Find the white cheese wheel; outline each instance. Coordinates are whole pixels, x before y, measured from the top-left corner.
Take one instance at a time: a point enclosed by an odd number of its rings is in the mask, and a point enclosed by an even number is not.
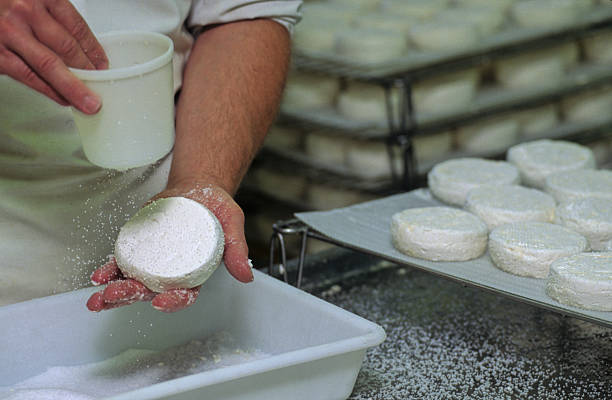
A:
[[[446,203],[460,206],[464,205],[469,191],[477,187],[488,184],[497,185],[508,185],[519,184],[520,179],[518,170],[512,165],[506,162],[489,160],[474,158],[462,158],[448,160],[438,164],[428,173],[428,186],[435,197]]]
[[[582,41],[585,54],[588,59],[597,62],[605,63],[612,62],[612,30],[607,30],[605,31],[600,31],[592,36],[586,37]]]
[[[421,50],[442,52],[465,48],[473,45],[479,41],[479,33],[478,28],[465,21],[459,20],[445,20],[443,21],[433,20],[431,21],[415,24],[410,27],[409,36],[412,43]]]
[[[161,292],[171,289],[197,287],[208,279],[220,264],[224,249],[224,235],[221,225],[215,216],[203,205],[193,200],[180,197],[171,197],[157,200],[137,212],[121,229],[115,245],[115,255],[117,263],[124,275],[142,282],[149,289],[156,292]]]
[[[486,185],[469,191],[465,205],[465,209],[479,217],[485,222],[490,230],[505,224],[524,221],[553,222],[555,215],[555,201],[553,197],[539,190],[526,188],[516,185],[501,186],[497,185]]]
[[[541,138],[542,134],[552,129],[559,124],[559,120],[558,111],[555,105],[552,104],[524,111],[517,114],[517,118],[519,122],[519,126],[520,136],[524,139],[532,139]]]
[[[499,152],[503,152],[511,146],[518,142],[519,132],[519,124],[516,118],[510,117],[500,117],[489,119],[459,128],[457,132],[457,145],[458,149],[478,154],[489,154]]]
[[[337,33],[335,41],[335,49],[337,54],[344,56],[356,62],[371,63],[379,63],[391,60],[399,57],[405,54],[407,50],[407,41],[405,37],[391,30],[356,28],[341,30],[343,31]]]
[[[511,10],[513,18],[518,25],[523,27],[538,28],[553,26],[568,25],[578,18],[585,8],[579,5],[583,0],[578,1],[574,0],[524,0],[516,2],[513,6]]]
[[[415,19],[426,20],[432,18],[437,13],[447,7],[449,0],[412,0],[408,1],[402,0],[383,0],[381,4],[381,9],[385,12],[403,16],[410,19]]]
[[[577,95],[570,96],[562,100],[561,105],[565,118],[570,121],[597,121],[609,119],[612,112],[612,87],[608,86],[600,89],[586,91]]]
[[[368,29],[374,29],[394,32],[405,38],[407,37],[411,23],[412,22],[402,15],[387,13],[368,13],[355,17],[352,22],[352,25],[357,28]]]
[[[554,141],[545,139],[516,145],[510,148],[507,153],[507,160],[518,168],[521,174],[521,180],[524,185],[542,189],[545,187],[545,179],[550,175],[558,172],[575,170],[580,169],[591,169],[595,167],[594,156],[589,148],[574,143],[563,141]]]
[[[583,252],[588,248],[587,240],[581,235],[564,227],[550,223],[529,221],[502,225],[494,229],[489,236],[489,254],[494,264],[500,269],[515,275],[539,278],[544,278],[548,275],[550,264],[557,259]]]
[[[598,311],[612,311],[612,252],[603,252],[601,253],[586,253],[560,259],[552,263],[546,286],[546,294],[561,303],[580,308]]]
[[[468,107],[474,98],[476,93],[479,81],[479,69],[470,69],[464,71],[438,76],[434,78],[416,82],[413,86],[412,96],[414,109],[417,114],[435,114],[464,109]]]
[[[346,7],[350,7],[355,8],[355,7],[362,11],[368,11],[375,10],[380,4],[381,0],[331,0],[330,3],[336,5],[340,5]]]
[[[339,94],[337,106],[339,113],[343,116],[352,120],[382,124],[386,124],[388,120],[385,93],[384,89],[378,85],[356,82],[352,82],[348,84],[346,89]],[[400,91],[396,88],[391,88],[391,102],[394,112],[396,116],[400,101]]]
[[[433,261],[464,261],[480,257],[484,253],[487,243],[487,229],[485,224],[477,217],[465,211],[448,207],[426,207],[408,209],[393,215],[391,222],[391,234],[393,245],[401,252],[410,256]]]
[[[414,153],[417,163],[425,163],[437,160],[445,159],[447,155],[453,148],[453,136],[452,132],[442,132],[440,133],[434,133],[415,136],[412,140]]]
[[[306,135],[304,141],[305,153],[312,159],[325,163],[337,165],[346,165],[347,149],[350,141],[345,138],[317,132],[311,132]]]
[[[340,31],[348,27],[348,22],[344,23],[340,21],[331,21],[323,19],[305,19],[295,27],[292,39],[293,48],[297,50],[308,54],[331,53],[334,49],[336,34]]]
[[[476,6],[487,7],[494,7],[499,8],[502,12],[506,12],[511,7],[515,0],[497,0],[493,1],[489,0],[455,0],[457,6],[462,7],[472,7]]]
[[[303,109],[328,108],[333,107],[340,86],[338,78],[323,75],[301,72],[291,72],[288,77],[283,96],[282,103],[284,107],[298,108]]]
[[[449,21],[451,22],[459,20],[463,21],[474,27],[480,37],[485,37],[499,31],[505,21],[504,9],[497,6],[476,5],[474,6],[469,6],[449,8],[439,13],[434,19],[442,24]]]
[[[609,242],[612,241],[612,201],[598,198],[586,198],[560,204],[557,208],[555,218],[555,222],[579,233],[586,237],[589,242],[591,250],[596,251],[601,251],[605,250]]]
[[[288,149],[295,150],[299,150],[302,146],[302,139],[303,134],[298,130],[284,126],[273,125],[269,130],[264,142],[264,147],[282,150]]]
[[[384,143],[378,142],[369,142],[355,141],[348,146],[347,157],[347,165],[355,175],[368,179],[387,177],[391,175],[391,161],[388,148]],[[400,166],[399,159],[395,157],[396,166],[395,167],[397,171]]]
[[[501,85],[508,88],[525,89],[536,87],[545,87],[554,86],[560,84],[564,78],[567,60],[565,55],[559,52],[543,51],[529,52],[498,61],[495,65],[495,72],[497,79]]]
[[[565,172],[560,172],[549,176],[545,182],[545,190],[553,196],[558,203],[566,202],[584,198],[597,198],[612,202],[612,171],[608,170],[588,170],[584,169]]]

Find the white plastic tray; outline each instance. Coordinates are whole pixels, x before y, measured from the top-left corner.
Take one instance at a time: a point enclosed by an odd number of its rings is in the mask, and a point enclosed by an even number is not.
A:
[[[381,343],[385,336],[383,329],[375,324],[256,271],[254,282],[247,285],[238,283],[226,272],[223,266],[204,285],[196,305],[177,313],[167,314],[156,311],[146,302],[95,314],[85,309],[85,302],[95,287],[1,307],[0,313],[0,398],[8,392],[6,388],[32,376],[39,375],[52,366],[70,366],[93,363],[109,359],[130,348],[159,350],[209,336],[221,331],[230,333],[242,347],[254,348],[271,355],[265,358],[210,370],[115,395],[113,399],[303,399],[345,399],[350,395],[367,348]]]

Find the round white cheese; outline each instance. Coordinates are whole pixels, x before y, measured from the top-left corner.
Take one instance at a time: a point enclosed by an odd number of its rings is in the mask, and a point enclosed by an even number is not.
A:
[[[357,16],[352,20],[352,25],[357,28],[382,30],[395,32],[395,34],[406,38],[408,33],[411,22],[405,16],[389,13],[369,13]]]
[[[528,110],[518,113],[517,118],[519,122],[519,126],[520,136],[524,139],[532,139],[541,138],[543,134],[557,126],[559,122],[559,118],[557,108],[552,104]]]
[[[591,250],[596,251],[601,251],[606,250],[607,243],[612,240],[612,201],[598,198],[586,198],[560,204],[557,208],[555,218],[555,222],[579,233],[586,237],[589,242]]]
[[[346,57],[356,62],[371,63],[379,63],[391,60],[399,57],[405,54],[407,50],[407,41],[404,36],[391,30],[353,28],[343,30],[336,35],[335,46],[336,53]]]
[[[366,178],[374,178],[391,176],[391,160],[387,146],[383,143],[379,142],[359,142],[355,141],[348,147],[347,158],[347,166],[357,175]]]
[[[457,134],[457,145],[458,149],[477,154],[489,154],[499,152],[503,152],[511,146],[518,142],[519,125],[517,119],[510,117],[496,117],[498,118],[489,119],[472,124],[458,129]]]
[[[341,92],[338,98],[338,110],[341,115],[347,118],[358,121],[386,124],[388,120],[385,93],[384,89],[377,85],[357,82],[351,82],[344,91]],[[391,104],[396,116],[400,100],[400,91],[396,88],[391,88]]]
[[[546,286],[546,293],[552,298],[563,304],[585,309],[599,311],[612,311],[612,252],[603,252],[599,253],[586,253],[560,259],[552,263]]]
[[[576,95],[568,97],[562,100],[561,105],[565,118],[570,121],[597,121],[609,119],[612,108],[612,87],[608,86],[599,89],[586,91]]]
[[[447,7],[449,0],[412,0],[408,1],[402,0],[383,0],[381,4],[381,9],[386,12],[403,16],[409,19],[415,19],[426,20],[431,18],[437,13]]]
[[[359,191],[338,187],[334,187],[329,185],[310,183],[307,187],[307,201],[309,206],[316,210],[328,210],[343,207],[373,199],[373,196],[364,193]]]
[[[473,6],[466,6],[449,8],[439,13],[435,18],[439,23],[451,22],[459,20],[466,22],[475,28],[479,36],[485,37],[499,31],[504,22],[505,17],[503,8],[493,5],[489,6],[483,5],[475,5]]]
[[[447,155],[453,148],[453,136],[452,132],[443,132],[439,133],[435,133],[419,135],[412,138],[414,153],[417,163],[426,163],[435,160],[440,160],[445,159]]]
[[[292,38],[292,44],[295,49],[302,52],[312,54],[325,53],[329,53],[333,51],[335,43],[336,34],[340,31],[347,28],[349,22],[343,23],[340,21],[332,21],[325,19],[303,19],[295,28]]]
[[[269,130],[264,142],[265,147],[281,150],[291,149],[292,150],[300,150],[302,143],[302,133],[298,130],[284,126],[277,125],[273,125]]]
[[[290,107],[303,109],[326,108],[330,108],[334,105],[336,96],[339,91],[339,80],[333,77],[317,74],[298,72],[293,72],[289,74],[283,95],[282,103],[284,107]]]
[[[423,259],[435,261],[464,261],[480,257],[484,253],[487,243],[487,228],[484,222],[477,217],[465,211],[448,207],[425,207],[408,209],[393,215],[391,222],[391,234],[393,245],[401,252],[407,255]]]
[[[612,62],[612,30],[598,31],[595,35],[586,37],[582,40],[584,51],[587,59],[601,63]]]
[[[462,158],[448,160],[436,165],[428,174],[428,185],[434,196],[446,203],[460,206],[464,205],[468,192],[477,187],[488,184],[497,185],[508,185],[519,184],[520,180],[518,170],[512,165],[506,162],[489,160],[474,158]]]
[[[417,114],[436,114],[468,108],[475,96],[479,81],[479,69],[468,69],[468,70],[442,75],[434,78],[416,82],[412,88],[412,97],[414,109]]]
[[[465,21],[459,20],[449,20],[439,21],[437,19],[412,25],[409,32],[410,40],[420,49],[430,51],[444,52],[468,47],[474,45],[479,39],[479,33],[478,28]]]
[[[340,165],[346,165],[347,147],[350,141],[345,138],[322,133],[312,132],[306,135],[304,143],[305,149],[305,153],[314,160],[329,164]]]
[[[562,172],[551,175],[545,180],[545,190],[553,196],[558,203],[567,202],[583,198],[597,198],[612,202],[612,171],[608,170],[576,170],[574,171]]]
[[[563,53],[547,51],[525,53],[506,59],[498,61],[495,65],[495,72],[497,79],[505,88],[528,89],[535,87],[545,87],[554,86],[560,84],[564,78],[565,73],[566,57]]]
[[[278,198],[290,201],[302,201],[303,199],[307,184],[306,178],[298,174],[284,173],[275,169],[268,168],[262,167],[252,168],[246,178],[258,187],[263,192]]]
[[[580,253],[586,250],[588,246],[587,240],[583,236],[564,227],[544,222],[533,222],[529,221],[502,225],[494,229],[489,236],[489,254],[494,264],[500,269],[515,275],[539,278],[544,278],[548,275],[550,264],[560,258]]]
[[[521,179],[524,185],[542,189],[545,185],[545,179],[550,175],[558,172],[575,170],[580,169],[591,169],[595,167],[595,160],[592,152],[589,148],[574,143],[563,141],[554,141],[545,139],[516,145],[510,148],[507,153],[507,160],[518,168],[521,174]]]
[[[465,209],[481,218],[487,225],[490,230],[502,225],[515,222],[526,221],[553,222],[555,215],[555,201],[551,196],[541,191],[514,185],[503,186],[495,185],[487,185],[471,190],[468,194]]]
[[[534,28],[540,28],[550,26],[566,25],[569,24],[579,17],[580,13],[584,11],[584,8],[578,4],[585,1],[565,0],[525,0],[517,1],[512,7],[512,16],[519,26]]]
[[[152,291],[159,292],[179,288],[192,288],[200,285],[208,279],[220,264],[224,249],[224,235],[221,225],[215,216],[203,205],[193,200],[181,197],[172,197],[157,200],[137,212],[121,229],[115,245],[115,255],[117,263],[124,275],[139,281]]]

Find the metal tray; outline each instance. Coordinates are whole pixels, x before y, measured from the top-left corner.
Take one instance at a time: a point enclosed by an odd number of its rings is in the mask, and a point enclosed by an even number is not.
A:
[[[254,282],[244,286],[231,278],[223,266],[203,286],[198,301],[188,309],[172,314],[165,314],[154,310],[149,304],[140,303],[97,314],[86,311],[85,301],[96,288],[90,288],[2,307],[0,313],[0,398],[14,395],[16,383],[43,373],[53,367],[81,366],[108,360],[129,349],[161,350],[194,340],[203,340],[219,332],[230,333],[240,349],[256,349],[267,356],[205,371],[118,393],[113,392],[113,374],[109,375],[108,392],[101,397],[116,399],[284,399],[345,399],[350,395],[367,348],[381,343],[386,335],[381,327],[257,271]],[[89,381],[77,382],[86,394]]]
[[[486,254],[477,259],[464,262],[434,262],[406,256],[395,249],[391,242],[391,234],[389,228],[392,214],[410,208],[434,206],[443,205],[432,197],[426,188],[412,191],[344,208],[319,212],[297,213],[296,217],[311,228],[324,235],[330,242],[359,251],[375,255],[394,262],[414,267],[472,286],[484,289],[544,308],[607,326],[612,326],[612,312],[602,312],[585,310],[561,304],[552,299],[545,294],[545,280],[515,276],[497,269]]]

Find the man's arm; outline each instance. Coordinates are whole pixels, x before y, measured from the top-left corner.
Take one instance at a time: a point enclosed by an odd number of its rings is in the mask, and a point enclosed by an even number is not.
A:
[[[225,235],[224,261],[230,273],[240,281],[249,283],[253,278],[248,259],[248,249],[244,235],[244,217],[242,211],[232,198],[251,161],[261,145],[268,129],[275,117],[288,67],[290,47],[289,35],[286,29],[274,21],[261,19],[235,22],[207,29],[198,37],[187,64],[176,114],[176,140],[172,165],[167,189],[155,197],[181,196],[191,198],[207,206],[221,222]],[[163,311],[175,311],[194,303],[198,290],[172,290],[155,296],[139,282],[130,279],[111,282],[104,291],[94,294],[87,303],[91,311],[99,311],[142,300],[152,300],[153,306]],[[111,263],[93,273],[92,280],[99,285],[120,277],[115,263]]]

